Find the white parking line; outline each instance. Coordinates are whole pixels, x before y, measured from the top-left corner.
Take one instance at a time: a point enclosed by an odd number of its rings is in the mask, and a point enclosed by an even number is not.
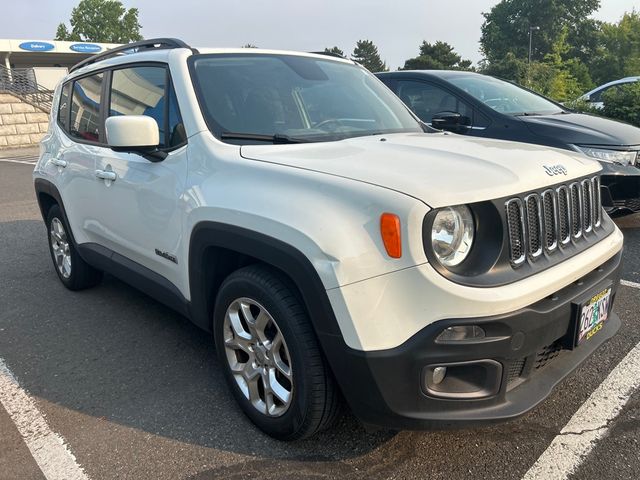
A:
[[[0,358],[0,401],[10,416],[23,438],[33,457],[47,480],[88,480],[88,477],[76,462],[75,458],[66,446],[62,437],[50,429],[46,421],[34,402],[20,386],[15,377],[6,365],[2,358]]]
[[[2,158],[0,158],[0,162],[13,163],[30,165],[32,166],[36,164],[38,159],[37,158],[20,160],[16,159]]]
[[[640,289],[640,283],[638,283],[630,281],[625,280],[621,280],[621,285],[635,288]]]
[[[633,393],[640,385],[640,345],[638,343],[614,369],[605,380],[593,393],[574,415],[568,423],[554,439],[550,445],[524,476],[522,480],[559,480],[567,479],[570,474],[574,473],[599,440],[608,433],[609,423],[618,415]]]

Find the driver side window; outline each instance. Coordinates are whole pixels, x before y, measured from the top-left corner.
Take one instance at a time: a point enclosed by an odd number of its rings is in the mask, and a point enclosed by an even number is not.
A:
[[[472,107],[467,104],[451,93],[435,85],[425,82],[406,80],[401,80],[397,82],[397,92],[402,101],[425,123],[431,124],[434,115],[438,113],[447,112],[453,112],[458,113],[471,119],[473,114]]]

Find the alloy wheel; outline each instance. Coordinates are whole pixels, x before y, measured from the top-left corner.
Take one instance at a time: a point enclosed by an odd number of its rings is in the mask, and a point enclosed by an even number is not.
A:
[[[291,356],[281,331],[272,315],[264,307],[254,300],[247,298],[238,298],[230,304],[225,314],[223,330],[226,358],[232,374],[240,390],[256,410],[269,417],[277,417],[283,415],[291,405],[294,386],[292,373]]]
[[[56,267],[61,275],[67,280],[71,275],[72,266],[69,241],[66,232],[62,223],[58,218],[54,217],[51,222],[50,231],[50,241]]]

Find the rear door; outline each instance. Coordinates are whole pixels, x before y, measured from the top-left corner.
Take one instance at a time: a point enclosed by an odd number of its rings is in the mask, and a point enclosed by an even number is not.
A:
[[[100,241],[106,247],[163,276],[173,283],[179,285],[178,259],[182,235],[182,211],[180,201],[187,175],[187,155],[184,129],[168,69],[165,65],[156,63],[134,65],[112,70],[110,74],[105,116],[126,115],[148,115],[158,123],[160,142],[159,148],[168,153],[167,159],[154,163],[136,153],[116,152],[107,147],[100,147],[97,153],[96,175],[111,171],[115,176],[114,180],[100,179],[95,190],[96,199],[102,208],[99,221]]]

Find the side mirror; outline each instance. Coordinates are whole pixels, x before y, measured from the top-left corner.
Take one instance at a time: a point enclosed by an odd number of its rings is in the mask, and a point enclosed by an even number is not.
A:
[[[150,161],[155,162],[163,160],[167,156],[166,152],[158,151],[159,141],[159,129],[156,120],[148,116],[142,115],[126,115],[122,116],[113,116],[106,119],[105,125],[107,141],[108,145],[115,151],[129,152],[138,153]]]
[[[471,119],[457,112],[442,112],[434,114],[432,118],[432,125],[435,129],[450,131],[456,133],[466,133],[471,127]]]

